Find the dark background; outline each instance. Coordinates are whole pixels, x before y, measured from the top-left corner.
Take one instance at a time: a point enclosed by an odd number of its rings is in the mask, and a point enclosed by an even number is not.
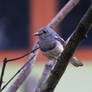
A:
[[[28,49],[29,47],[29,0],[0,0],[0,50],[11,50]],[[62,37],[66,40],[74,30],[76,27],[76,26],[82,17],[83,15],[86,11],[91,3],[91,0],[80,0],[80,2],[68,15],[59,26],[59,31],[61,36],[62,34]],[[92,45],[92,32],[91,30],[88,34],[88,36],[86,40],[82,43],[81,47],[91,47]],[[58,5],[57,12],[69,1],[67,0],[58,0]]]
[[[72,10],[64,20],[59,26],[59,31],[64,39],[66,40],[74,30],[76,27],[78,23],[82,17],[83,15],[86,11],[91,3],[91,0],[80,0],[79,4]],[[91,27],[91,31],[89,31],[87,39],[81,44],[81,47],[91,47],[92,45],[92,29]],[[58,11],[70,0],[59,0],[58,5],[59,6]]]
[[[29,30],[29,8],[28,4],[29,0],[0,0],[0,50],[12,50],[16,49],[14,50],[18,49],[16,50],[21,49],[27,49],[29,46],[29,36],[28,38],[29,34],[28,36]]]

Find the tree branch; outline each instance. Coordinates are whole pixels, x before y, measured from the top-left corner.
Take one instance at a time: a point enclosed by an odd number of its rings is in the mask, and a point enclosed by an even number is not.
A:
[[[46,80],[47,79],[49,74],[56,63],[55,61],[50,61],[46,63],[42,74],[40,80],[39,80],[37,85],[35,89],[34,88],[34,92],[40,92],[40,88]]]
[[[78,4],[80,0],[69,0],[69,1],[59,12],[52,20],[48,25],[50,27],[54,29],[61,21],[62,23],[62,21],[66,16],[66,14],[67,16],[69,12]]]
[[[7,62],[18,60],[23,58],[29,55],[29,54],[34,52],[38,49],[39,49],[39,47],[34,49],[33,50],[27,53],[22,56],[15,58],[7,60]]]
[[[71,36],[68,43],[67,44],[63,52],[60,57],[59,57],[57,61],[58,61],[55,66],[53,70],[52,69],[51,73],[46,81],[41,87],[40,90],[41,88],[40,92],[53,92],[58,82],[62,76],[64,72],[65,71],[68,64],[69,60],[73,55],[76,49],[82,40],[86,37],[87,33],[88,32],[90,27],[91,27],[92,21],[92,4],[86,13],[83,17],[75,30]]]
[[[59,12],[52,20],[47,26],[48,26],[54,29],[61,21],[62,23],[62,20],[67,16],[65,15],[69,15],[68,14],[72,9],[73,8],[78,4],[80,0],[69,0],[69,1]],[[49,74],[49,72],[51,72],[52,67],[56,64],[52,65],[52,62],[49,62],[46,64],[41,77],[36,88],[35,87],[35,92],[40,92],[40,88],[43,84],[45,80],[46,81],[47,78]]]
[[[26,64],[23,68],[22,72],[21,72],[17,78],[9,88],[7,92],[16,92],[17,90],[21,85],[27,77],[31,71],[33,66],[35,62],[36,57],[37,57],[39,49],[38,51],[38,49],[36,50],[32,53],[30,54],[29,59]],[[39,47],[38,42],[39,41],[37,41],[34,46],[32,50],[33,50]]]
[[[3,64],[2,73],[1,73],[0,86],[1,87],[3,80],[4,73],[6,65],[8,62],[17,60],[23,58],[28,55],[33,53],[37,50],[39,49],[39,45],[38,47],[34,46],[34,48],[29,52],[22,56],[12,59],[8,60],[5,58]],[[28,59],[27,63],[24,64],[14,75],[1,89],[0,91],[2,91],[15,77],[28,65],[29,62],[30,64],[30,62],[34,57],[34,56],[30,59],[29,57],[29,61]],[[38,43],[37,42],[37,44],[38,44]]]
[[[1,92],[1,87],[3,82],[3,78],[5,70],[5,68],[7,63],[7,59],[6,57],[3,61],[3,65],[1,74],[0,79],[0,92]]]

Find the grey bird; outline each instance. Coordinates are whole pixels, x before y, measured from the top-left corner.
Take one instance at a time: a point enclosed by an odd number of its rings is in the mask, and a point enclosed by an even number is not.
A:
[[[62,38],[51,28],[47,26],[43,28],[42,28],[36,33],[34,33],[35,36],[39,36],[39,45],[41,52],[42,50],[43,55],[44,55],[49,59],[55,61],[57,61],[57,59],[61,54],[63,52],[64,48],[66,45],[66,41],[62,40],[64,39]],[[72,64],[77,67],[79,66],[83,66],[83,65],[77,58],[73,56],[70,60],[71,64]]]

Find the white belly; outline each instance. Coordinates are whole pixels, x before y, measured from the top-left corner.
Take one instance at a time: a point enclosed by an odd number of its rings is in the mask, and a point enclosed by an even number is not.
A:
[[[58,41],[57,40],[57,44],[55,48],[51,50],[44,52],[43,51],[43,55],[44,55],[49,59],[57,59],[61,54],[64,49],[60,42]]]

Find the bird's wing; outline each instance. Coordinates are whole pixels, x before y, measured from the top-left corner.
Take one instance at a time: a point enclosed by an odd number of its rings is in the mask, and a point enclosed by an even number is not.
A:
[[[63,46],[65,47],[66,45],[66,43],[63,38],[62,38],[57,34],[56,33],[55,38],[56,40],[60,41]]]

